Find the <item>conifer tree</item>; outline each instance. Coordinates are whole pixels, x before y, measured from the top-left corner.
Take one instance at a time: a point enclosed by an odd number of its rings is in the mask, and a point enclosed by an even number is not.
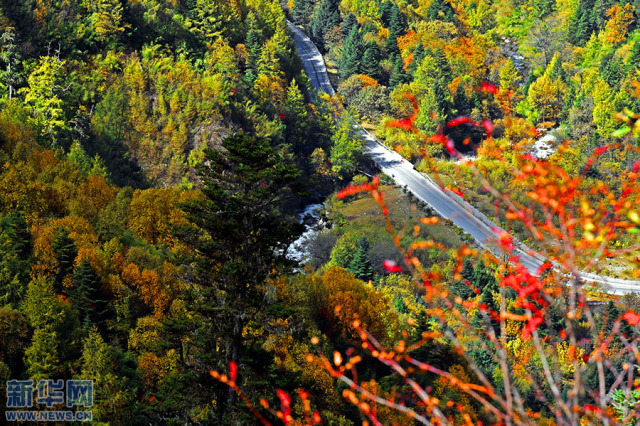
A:
[[[91,265],[88,259],[84,258],[81,263],[75,270],[73,276],[73,288],[70,292],[70,298],[78,311],[80,320],[84,327],[88,328],[90,324],[99,325],[102,321],[106,312],[106,301],[101,290],[100,278]]]
[[[25,290],[30,278],[30,266],[32,262],[32,248],[30,240],[31,236],[27,225],[23,217],[20,212],[14,211],[13,213],[0,221],[0,304],[14,307],[18,307],[24,295]]]
[[[640,67],[640,41],[636,41],[633,46],[627,60],[626,65],[627,72],[636,68]]]
[[[396,298],[394,301],[394,307],[397,312],[401,314],[406,314],[408,311],[406,305],[404,301],[400,296],[396,296]]]
[[[313,0],[295,0],[292,14],[294,22],[298,24],[304,24],[308,23],[309,18],[313,12],[314,2]]]
[[[406,24],[404,18],[397,4],[392,2],[390,17],[389,28],[389,34],[386,45],[387,52],[390,54],[399,52],[397,44],[397,38],[405,34]]]
[[[496,280],[494,276],[487,268],[483,261],[479,260],[476,264],[474,270],[472,281],[475,287],[478,288],[482,293],[486,287],[495,284]]]
[[[389,79],[389,87],[393,88],[398,85],[406,83],[409,81],[409,77],[405,71],[402,59],[399,54],[395,58],[393,71]]]
[[[445,0],[433,0],[428,8],[426,13],[429,20],[438,20],[446,22],[453,22],[455,14],[453,8],[449,2]]]
[[[222,144],[225,151],[205,150],[205,160],[197,168],[202,184],[203,199],[184,204],[183,208],[192,224],[177,228],[177,235],[193,248],[196,257],[188,262],[196,266],[193,289],[185,289],[184,297],[188,307],[198,316],[194,330],[189,332],[201,337],[192,343],[197,345],[198,371],[220,370],[228,368],[229,362],[243,363],[249,369],[252,361],[243,357],[246,349],[244,329],[248,321],[258,321],[265,315],[264,296],[261,284],[274,270],[291,268],[291,263],[285,257],[287,247],[304,230],[295,217],[285,215],[282,202],[296,190],[299,173],[294,165],[290,163],[265,139],[239,133],[225,139]],[[220,388],[216,402],[219,424],[232,407],[236,396],[233,390]],[[204,376],[202,384],[208,383],[209,378]],[[248,344],[258,344],[252,338]]]
[[[325,48],[324,36],[326,32],[339,25],[340,23],[340,17],[338,9],[339,0],[322,0],[316,12],[310,22],[310,35],[316,42],[321,49]]]
[[[380,75],[380,69],[379,64],[382,56],[379,47],[375,41],[370,41],[366,46],[362,60],[361,64],[362,70],[361,68],[362,73],[367,75],[377,80],[379,79]]]
[[[255,71],[257,68],[258,61],[261,55],[262,47],[262,31],[258,28],[257,19],[252,11],[247,15],[248,31],[246,35],[245,44],[247,51],[249,54],[247,67]]]
[[[358,27],[356,26],[352,28],[351,32],[343,45],[343,50],[340,62],[340,71],[342,79],[345,80],[352,75],[360,73],[361,67],[361,60],[364,50],[364,43]]]
[[[475,295],[474,291],[463,281],[456,281],[452,283],[451,290],[453,294],[460,297],[465,300]],[[473,285],[474,269],[472,262],[467,258],[463,263],[463,267],[460,275],[463,279],[468,281]]]
[[[344,19],[342,24],[340,30],[342,37],[342,38],[346,40],[349,35],[354,27],[358,27],[358,23],[356,17],[353,13],[349,13]]]
[[[64,227],[60,227],[55,232],[52,248],[58,263],[58,270],[55,281],[56,285],[55,288],[58,293],[63,293],[62,283],[65,277],[72,273],[75,259],[78,253],[78,250],[73,239],[69,235],[69,231]]]
[[[471,109],[469,104],[469,100],[462,84],[459,84],[457,88],[456,93],[453,100],[453,108],[456,112],[457,115],[467,115],[470,113]]]
[[[379,8],[379,12],[380,18],[384,26],[387,27],[390,25],[393,6],[393,2],[390,0],[386,0],[382,2],[381,1]]]
[[[358,245],[358,248],[354,256],[347,269],[355,275],[355,277],[363,281],[370,281],[373,277],[373,268],[370,260],[368,256],[369,244],[368,239],[363,238]]]
[[[416,48],[413,53],[413,59],[411,63],[407,68],[407,73],[412,77],[426,55],[426,52],[422,43],[423,42],[419,42]]]

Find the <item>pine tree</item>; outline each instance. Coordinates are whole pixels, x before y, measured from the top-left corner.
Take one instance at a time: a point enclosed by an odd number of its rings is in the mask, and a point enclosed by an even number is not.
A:
[[[569,26],[568,40],[575,45],[582,46],[588,41],[591,35],[596,29],[595,0],[580,0],[580,4],[579,4]]]
[[[390,19],[389,26],[389,34],[386,45],[387,52],[390,54],[393,53],[398,53],[399,49],[397,45],[397,38],[405,34],[406,24],[404,18],[397,4],[393,2],[391,9]]]
[[[347,39],[351,32],[354,27],[356,28],[358,27],[358,23],[356,17],[353,13],[350,13],[345,17],[340,29],[341,34],[343,39]]]
[[[640,67],[640,41],[636,41],[633,46],[627,60],[626,67],[626,71],[628,72],[636,68]]]
[[[404,301],[400,296],[396,296],[395,300],[394,301],[394,307],[397,312],[401,314],[406,314],[408,311],[406,305]]]
[[[102,323],[106,310],[106,301],[101,289],[100,278],[91,265],[88,259],[84,258],[81,263],[75,270],[73,276],[73,282],[74,286],[69,295],[71,300],[80,314],[79,317],[82,324],[87,328],[92,324],[98,325]]]
[[[292,12],[294,22],[298,24],[304,24],[308,23],[310,17],[313,11],[314,4],[314,0],[294,0],[293,14]]]
[[[258,28],[257,19],[252,11],[247,15],[248,30],[245,41],[246,50],[249,54],[247,67],[255,71],[257,68],[258,61],[261,55],[262,49],[262,31]]]
[[[448,1],[444,0],[433,0],[428,8],[426,13],[429,20],[438,20],[446,22],[453,22],[455,13],[452,6]]]
[[[380,78],[380,69],[379,64],[382,56],[379,47],[375,41],[371,41],[366,45],[366,49],[362,57],[361,68],[362,73],[367,75],[377,80]]]
[[[342,79],[345,80],[352,75],[360,73],[361,67],[361,60],[364,49],[364,42],[357,26],[352,28],[351,32],[343,45],[343,49],[340,64],[340,71]]]
[[[452,283],[451,288],[452,293],[456,296],[458,296],[465,300],[475,296],[474,292],[465,282],[461,281],[456,281]],[[460,275],[463,279],[473,283],[474,269],[472,262],[467,258],[463,263],[463,267]]]
[[[386,0],[380,3],[379,11],[379,15],[382,22],[385,27],[387,27],[390,25],[393,6],[393,2],[390,0]]]
[[[245,370],[259,367],[254,363],[263,361],[244,358],[244,351],[251,345],[255,345],[253,357],[260,346],[253,338],[247,343],[244,331],[248,321],[261,321],[266,314],[261,284],[275,270],[287,270],[292,266],[285,256],[288,247],[303,231],[304,226],[299,224],[296,217],[284,215],[283,201],[293,194],[299,174],[298,170],[265,139],[242,134],[227,137],[222,143],[224,151],[205,150],[205,160],[196,168],[202,184],[203,199],[184,204],[183,208],[191,224],[176,229],[177,236],[192,247],[195,258],[188,262],[196,266],[193,288],[186,288],[183,296],[189,309],[202,320],[192,334],[200,337],[192,343],[197,345],[198,371],[227,369],[230,361],[243,362]],[[233,406],[235,398],[233,390],[221,388],[216,397],[219,424]],[[203,398],[213,398],[210,394]]]
[[[407,72],[412,79],[417,68],[419,67],[426,55],[426,52],[422,43],[423,42],[419,42],[416,48],[413,53],[413,59],[411,63],[407,68]]]
[[[482,292],[487,286],[495,284],[496,282],[494,275],[489,271],[483,261],[479,260],[474,268],[474,272],[472,282],[476,288],[478,288]]]
[[[442,78],[437,78],[434,82],[433,88],[434,98],[439,114],[440,119],[444,121],[448,118],[451,112],[451,108],[450,95],[448,91]]]
[[[453,102],[453,108],[456,112],[456,114],[462,116],[468,116],[471,110],[469,103],[469,100],[467,96],[464,88],[462,84],[459,84],[456,91]]]
[[[612,59],[607,61],[603,61],[603,66],[600,73],[601,77],[607,82],[612,89],[616,89],[619,85],[620,81],[624,76],[624,72],[621,58]]]
[[[338,9],[339,1],[333,0],[322,0],[322,1],[315,14],[310,22],[310,35],[321,49],[326,48],[324,38],[325,33],[340,24],[340,17]]]
[[[11,215],[4,218],[0,221],[0,304],[14,307],[18,307],[24,295],[27,284],[30,278],[30,268],[33,261],[30,237],[31,237],[28,226],[20,212],[14,211]]]
[[[58,263],[58,270],[55,281],[56,285],[55,288],[58,293],[62,293],[63,291],[62,283],[65,277],[72,273],[75,259],[78,253],[78,250],[73,239],[69,236],[69,232],[65,227],[60,227],[55,232],[52,248]]]
[[[402,59],[399,54],[395,58],[393,71],[390,77],[389,82],[389,87],[393,88],[401,84],[407,83],[409,79],[407,74],[404,70],[403,66],[404,67]]]
[[[355,277],[363,281],[368,281],[372,279],[373,275],[373,270],[371,262],[368,256],[369,243],[367,239],[363,238],[358,245],[358,249],[357,249],[353,259],[350,263],[347,269],[355,275]]]
[[[306,118],[307,114],[304,97],[297,84],[295,78],[293,78],[287,90],[286,107],[288,116],[289,115],[292,120],[303,120]]]

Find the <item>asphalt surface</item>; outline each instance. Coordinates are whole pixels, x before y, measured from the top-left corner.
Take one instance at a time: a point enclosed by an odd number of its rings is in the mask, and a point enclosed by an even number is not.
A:
[[[448,190],[441,188],[425,174],[417,172],[410,163],[394,151],[388,148],[349,117],[353,123],[354,132],[363,139],[363,152],[371,157],[383,173],[393,178],[397,185],[408,188],[416,197],[430,206],[441,216],[450,220],[456,225],[472,236],[479,245],[500,258],[503,254],[496,243],[497,237],[503,230],[460,197]],[[330,82],[322,56],[312,41],[298,28],[291,23],[286,22],[292,33],[306,72],[314,89],[333,96],[335,92]],[[601,284],[608,293],[621,294],[640,291],[640,282],[607,277],[589,273],[579,273],[584,281]],[[531,274],[537,274],[537,270],[545,261],[544,257],[530,249],[522,243],[518,243],[514,253]]]

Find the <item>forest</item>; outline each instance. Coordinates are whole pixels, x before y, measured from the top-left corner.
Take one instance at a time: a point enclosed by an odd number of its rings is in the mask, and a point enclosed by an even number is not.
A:
[[[293,0],[1,0],[0,5],[0,373],[2,417],[16,409],[8,390],[9,381],[88,380],[93,382],[92,422],[101,425],[306,425],[637,424],[640,414],[640,298],[634,290],[622,295],[580,280],[580,270],[633,281],[640,277],[639,149],[640,127],[640,3],[610,0]],[[362,145],[347,113],[441,186],[460,195],[507,232],[495,233],[502,257],[483,250],[471,236],[380,171],[361,151]],[[322,53],[337,96],[314,92],[287,25],[288,20],[308,34]],[[514,256],[515,237],[549,260],[533,275]],[[311,228],[301,261],[289,257],[291,244]],[[300,210],[321,202],[317,218],[300,218]],[[60,406],[36,402],[29,410],[56,411]]]

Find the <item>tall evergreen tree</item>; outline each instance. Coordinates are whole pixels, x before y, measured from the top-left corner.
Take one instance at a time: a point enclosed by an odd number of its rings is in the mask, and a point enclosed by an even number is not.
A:
[[[595,0],[580,0],[579,4],[569,26],[567,40],[575,45],[582,46],[588,41],[591,35],[596,29]]]
[[[469,100],[462,84],[459,84],[457,88],[456,93],[453,100],[453,107],[457,115],[469,115],[471,110],[469,106]]]
[[[390,25],[393,6],[393,1],[389,0],[386,0],[380,3],[379,11],[379,15],[382,22],[385,27],[387,27]]]
[[[455,14],[454,10],[450,3],[446,0],[433,0],[428,8],[426,13],[429,20],[438,20],[446,22],[453,22]]]
[[[295,0],[292,14],[294,22],[298,24],[307,24],[312,13],[315,2],[312,0]]]
[[[631,52],[629,55],[626,65],[627,72],[636,68],[640,67],[640,41],[636,41],[633,45]]]
[[[58,263],[58,269],[55,281],[55,290],[59,293],[63,293],[63,289],[62,285],[64,278],[73,272],[73,267],[75,259],[78,253],[78,250],[73,239],[69,236],[70,232],[64,227],[60,227],[55,232],[52,248]]]
[[[406,27],[406,23],[402,14],[397,4],[392,2],[390,17],[389,28],[389,34],[386,45],[387,52],[390,54],[399,52],[397,44],[397,38],[405,34]]]
[[[404,69],[404,65],[401,56],[397,55],[395,58],[393,71],[389,79],[389,87],[393,88],[398,85],[406,83],[409,81],[409,77]]]
[[[352,75],[361,73],[361,60],[364,50],[364,43],[358,27],[356,26],[352,28],[352,29],[348,37],[343,44],[343,49],[340,64],[340,71],[342,79],[345,80]]]
[[[475,264],[473,277],[472,281],[475,287],[479,289],[480,291],[484,291],[485,287],[495,284],[496,280],[493,274],[488,270],[482,259]]]
[[[258,61],[261,56],[262,50],[262,32],[258,26],[257,19],[253,12],[249,12],[247,17],[248,29],[245,40],[245,46],[249,55],[247,66],[255,72],[257,68]]]
[[[461,281],[454,281],[451,286],[451,292],[456,296],[458,296],[465,300],[475,296],[474,292],[465,282]],[[473,284],[474,268],[472,262],[467,258],[463,263],[463,267],[461,273],[461,277]]]
[[[401,314],[406,314],[408,311],[406,305],[404,301],[400,296],[396,296],[396,298],[394,301],[394,307],[397,312]]]
[[[91,265],[88,259],[84,258],[79,266],[75,270],[73,276],[73,288],[69,293],[70,298],[79,313],[79,318],[84,327],[88,329],[91,324],[99,325],[103,321],[106,310],[106,301],[101,288],[100,278]]]
[[[419,42],[416,48],[413,53],[413,59],[411,63],[407,68],[407,72],[412,78],[417,68],[419,67],[426,55],[426,52],[422,43],[423,42]]]
[[[353,259],[349,265],[348,270],[353,273],[355,277],[363,281],[370,281],[373,277],[373,268],[368,255],[369,243],[367,239],[363,238],[358,245],[358,249],[357,249]]]
[[[358,23],[356,17],[353,13],[349,13],[344,19],[341,26],[340,31],[343,39],[347,39],[351,32],[354,27],[358,27]]]
[[[26,286],[30,279],[30,267],[33,260],[32,255],[32,248],[30,240],[30,234],[28,226],[20,212],[14,211],[12,214],[0,220],[0,304],[11,306],[17,308],[24,295]]]
[[[322,0],[313,17],[310,22],[310,36],[314,39],[321,49],[325,49],[325,42],[324,37],[325,33],[340,24],[340,17],[338,9],[339,0]]]
[[[377,80],[380,78],[380,67],[379,65],[382,55],[378,46],[375,41],[370,41],[366,46],[362,60],[361,64],[362,68],[361,70],[363,74],[365,74]]]
[[[193,248],[196,257],[188,262],[196,265],[193,284],[184,294],[188,307],[199,317],[193,334],[199,338],[195,340],[198,361],[197,370],[206,372],[201,378],[201,384],[210,389],[207,371],[227,369],[229,362],[242,363],[245,371],[255,368],[264,368],[263,361],[243,356],[250,347],[253,352],[260,350],[260,344],[251,340],[256,347],[246,344],[244,330],[248,321],[261,321],[265,314],[264,296],[261,285],[273,270],[290,268],[291,264],[285,257],[286,248],[304,230],[295,217],[284,215],[283,201],[294,192],[299,173],[267,140],[243,134],[237,134],[224,140],[222,144],[225,151],[206,150],[204,162],[197,167],[202,184],[203,199],[187,203],[183,207],[193,225],[177,229],[178,236]],[[222,423],[236,398],[232,390],[218,387],[216,402],[218,413],[218,423]]]

